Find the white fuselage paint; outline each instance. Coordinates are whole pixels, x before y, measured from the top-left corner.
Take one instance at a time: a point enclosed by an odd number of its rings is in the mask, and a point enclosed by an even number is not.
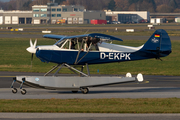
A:
[[[99,51],[102,52],[115,52],[126,53],[130,53],[135,52],[141,49],[144,45],[143,45],[139,47],[124,46],[122,45],[111,44],[103,42],[101,43],[102,44],[98,43]]]
[[[104,59],[115,60],[131,60],[131,57],[130,56],[132,52],[135,52],[141,49],[144,45],[143,45],[139,47],[134,47],[119,45],[106,43],[102,42],[104,43],[98,44],[100,53],[100,59]]]

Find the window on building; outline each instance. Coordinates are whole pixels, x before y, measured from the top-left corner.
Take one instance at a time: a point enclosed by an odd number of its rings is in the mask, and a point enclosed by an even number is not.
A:
[[[33,14],[33,17],[39,17],[39,14]]]
[[[67,8],[63,8],[63,12],[66,12],[67,10]]]
[[[41,17],[47,17],[47,14],[41,14]]]
[[[55,12],[57,10],[54,8],[50,11]]]
[[[100,17],[102,17],[102,14],[100,14]]]
[[[78,11],[78,8],[74,8],[74,11]]]
[[[57,8],[57,11],[61,11],[61,8]]]
[[[61,14],[57,14],[57,17],[61,17]]]
[[[46,12],[47,10],[47,8],[41,8],[41,12]]]
[[[33,12],[39,12],[39,8],[35,8],[34,7]]]
[[[56,14],[52,14],[52,17],[56,17]]]

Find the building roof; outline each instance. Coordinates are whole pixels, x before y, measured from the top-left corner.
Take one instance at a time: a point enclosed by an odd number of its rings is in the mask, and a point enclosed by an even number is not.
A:
[[[15,10],[11,11],[3,11],[3,13],[32,13],[32,11],[24,11]]]

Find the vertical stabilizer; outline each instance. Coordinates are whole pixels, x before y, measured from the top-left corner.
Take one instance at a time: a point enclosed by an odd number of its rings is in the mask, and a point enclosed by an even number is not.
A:
[[[157,58],[162,57],[164,57],[170,54],[171,52],[171,43],[170,38],[165,30],[161,29],[157,30],[156,30],[146,43],[144,45],[142,49],[140,50],[143,51],[147,51],[155,53],[157,56]]]

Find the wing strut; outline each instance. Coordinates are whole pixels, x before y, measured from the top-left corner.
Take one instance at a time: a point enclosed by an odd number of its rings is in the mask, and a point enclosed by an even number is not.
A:
[[[87,77],[88,77],[88,75],[72,67],[67,64],[65,64],[66,68],[67,66],[68,68],[78,72],[79,73]]]
[[[78,64],[89,52],[90,46],[91,48],[92,43],[91,43],[86,54],[82,57],[81,58],[76,64]]]
[[[56,75],[62,68],[65,64],[63,63],[55,73],[53,76],[57,76]]]
[[[61,65],[59,64],[57,65],[47,72],[44,76],[46,76],[53,71]]]
[[[81,52],[81,51],[83,47],[83,42],[85,41],[82,40],[81,46],[78,52],[78,54],[76,58],[76,60],[74,64],[76,65],[78,62],[77,61]]]
[[[89,77],[90,75],[88,64],[86,63],[86,67],[87,67],[88,75],[82,72],[82,68],[80,72],[80,71],[73,67],[65,63],[64,63],[60,66],[60,64],[57,65],[53,67],[53,68],[47,72],[44,76],[46,76],[51,73],[53,71],[57,68],[59,67],[59,69],[54,73],[53,76],[56,76],[58,73],[63,67],[66,67],[69,68],[69,69],[78,75],[80,74],[81,75],[85,76],[85,77]],[[78,74],[78,73],[80,73]],[[60,67],[59,66],[60,66]]]

